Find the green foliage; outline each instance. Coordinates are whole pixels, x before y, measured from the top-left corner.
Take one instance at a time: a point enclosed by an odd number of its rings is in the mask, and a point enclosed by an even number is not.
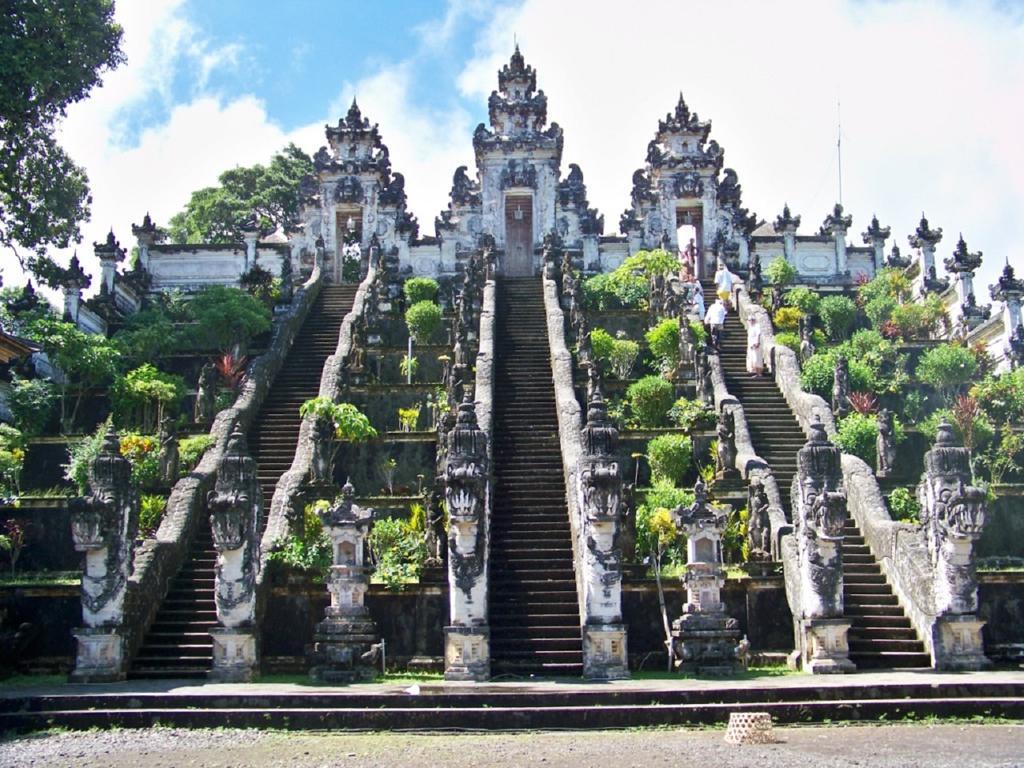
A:
[[[153,364],[145,363],[114,382],[111,393],[115,422],[122,426],[132,426],[148,431],[155,431],[166,412],[175,413],[185,393],[185,383],[181,376],[160,372]]]
[[[406,280],[403,285],[403,290],[406,300],[407,305],[411,306],[422,301],[435,302],[439,288],[437,281],[429,277],[414,277]]]
[[[714,410],[699,401],[681,397],[672,406],[668,412],[669,420],[675,425],[689,431],[708,427],[714,424],[715,420]]]
[[[784,257],[778,256],[765,268],[764,274],[769,284],[783,286],[790,284],[796,278],[796,269],[786,261]]]
[[[870,300],[864,304],[864,311],[869,320],[874,328],[879,329],[886,323],[891,320],[893,314],[899,305],[895,299],[887,296],[880,296]]]
[[[813,289],[803,286],[799,286],[792,289],[785,294],[784,300],[785,306],[797,308],[805,316],[817,316],[819,312],[821,301],[820,295]]]
[[[799,355],[801,340],[798,333],[791,331],[783,331],[774,333],[775,343],[787,347]]]
[[[415,356],[409,356],[408,354],[404,354],[399,364],[400,373],[403,378],[410,381],[414,379],[419,365],[418,358]]]
[[[80,495],[84,495],[88,489],[88,469],[92,461],[98,454],[102,446],[104,437],[109,425],[108,423],[101,423],[91,435],[69,442],[68,446],[69,460],[68,464],[63,465],[65,479],[75,483]]]
[[[804,390],[818,395],[830,401],[834,380],[837,350],[833,348],[817,352],[803,364],[801,372],[801,386]],[[873,375],[869,366],[859,360],[848,358],[848,363],[851,391],[873,391]]]
[[[693,451],[692,439],[688,435],[674,434],[664,434],[654,438],[647,443],[646,452],[654,480],[679,485],[692,465]]]
[[[647,428],[658,427],[663,424],[674,399],[674,388],[672,384],[660,376],[652,375],[640,379],[630,385],[627,391],[627,399],[631,411],[639,426]]]
[[[876,449],[878,434],[877,416],[870,414],[864,414],[853,412],[840,420],[837,426],[836,444],[845,452],[860,458],[872,467],[876,467]],[[899,419],[894,418],[894,439],[897,445],[903,442],[905,435],[902,425]]]
[[[660,369],[664,372],[673,370],[678,366],[679,360],[680,326],[678,318],[664,320],[646,332],[645,337],[652,355],[657,362]]]
[[[639,344],[628,339],[614,339],[609,359],[609,363],[612,373],[619,379],[623,380],[628,378],[632,370],[640,350]]]
[[[281,293],[281,280],[274,277],[272,273],[258,264],[255,264],[239,278],[240,287],[266,305],[271,308],[279,301]]]
[[[416,344],[428,344],[442,326],[442,312],[439,306],[430,301],[421,301],[410,306],[405,312],[405,321],[410,334]]]
[[[22,432],[14,427],[7,424],[0,423],[0,498],[9,498],[17,496],[20,489],[20,477],[24,462],[26,445]]]
[[[1017,368],[1016,370],[998,375],[989,375],[971,388],[970,393],[993,419],[1002,422],[1010,421],[1019,423],[1024,421],[1024,368]]]
[[[188,343],[181,326],[175,323],[174,319],[163,306],[156,304],[128,317],[123,328],[116,333],[113,338],[129,366],[133,367],[148,361],[155,361],[180,349]]]
[[[330,542],[319,526],[319,520],[312,532],[307,528],[305,538],[291,535],[282,542],[280,546],[269,553],[268,560],[292,569],[311,574],[322,580],[328,573],[332,560],[332,550]]]
[[[8,404],[16,426],[28,436],[40,435],[49,424],[59,395],[55,383],[46,379],[22,379],[12,374],[12,386],[8,398]]]
[[[699,321],[691,320],[689,323],[690,330],[695,343],[698,347],[702,347],[706,345],[708,340],[708,332],[704,325]]]
[[[421,410],[420,405],[398,409],[398,418],[400,430],[406,432],[410,432],[415,431],[418,423]]]
[[[593,328],[590,333],[590,339],[593,358],[600,363],[604,363],[610,359],[615,343],[615,339],[607,331],[602,328]]]
[[[888,506],[892,519],[900,522],[915,523],[919,522],[920,505],[912,493],[906,487],[896,487],[888,497]]]
[[[641,250],[628,257],[613,271],[612,275],[638,274],[647,280],[656,276],[666,276],[678,271],[680,266],[677,257],[669,251],[658,248],[650,250]]]
[[[722,537],[723,560],[728,563],[739,563],[747,561],[749,553],[747,539],[749,513],[746,507],[739,509],[734,509],[729,513]]]
[[[1024,443],[1024,434],[1016,432],[1007,424],[1002,427],[999,441],[993,441],[989,449],[979,457],[979,464],[988,470],[990,479],[993,485],[1001,484],[1007,476],[1018,479],[1024,476]]]
[[[794,331],[798,328],[800,319],[803,317],[803,313],[799,308],[793,307],[783,307],[774,313],[773,321],[775,328],[781,331]]]
[[[849,334],[856,320],[858,312],[857,306],[854,301],[844,296],[830,296],[821,300],[819,310],[820,317],[827,333],[831,339],[837,341],[845,339]]]
[[[31,2],[5,3],[0,22],[0,171],[0,246],[12,249],[23,247],[42,255],[48,246],[63,248],[80,241],[79,222],[89,218],[91,202],[86,173],[71,160],[55,139],[56,126],[69,106],[84,99],[99,82],[103,72],[117,67],[125,58],[120,49],[122,29],[114,20],[114,4],[108,0],[35,0]]]
[[[145,435],[134,432],[121,432],[120,437],[120,453],[131,463],[131,479],[136,486],[143,489],[153,489],[160,485],[159,458],[159,442],[157,438],[151,435]]]
[[[242,241],[244,228],[241,223],[252,214],[256,214],[258,227],[265,232],[277,230],[288,231],[294,229],[298,218],[298,188],[300,180],[314,171],[311,158],[292,143],[276,154],[267,166],[259,164],[247,167],[237,167],[220,174],[218,186],[202,188],[194,192],[183,210],[170,219],[169,238],[176,243],[225,243]]]
[[[910,283],[902,271],[891,267],[883,269],[869,282],[858,287],[858,301],[865,306],[869,303],[878,299],[889,299],[896,303],[900,303],[910,298]]]
[[[958,390],[970,381],[977,369],[976,357],[965,347],[950,343],[945,343],[928,350],[921,356],[916,369],[916,376],[923,383],[933,387],[943,396],[947,403],[951,402]]]
[[[679,535],[672,520],[670,511],[682,506],[692,504],[694,499],[693,492],[688,489],[677,488],[666,482],[655,482],[647,493],[643,503],[638,506],[636,512],[636,550],[641,555],[656,555],[658,559],[664,558],[671,562],[685,563],[685,538]]]
[[[416,530],[408,521],[392,518],[385,518],[375,521],[368,539],[371,558],[376,567],[375,575],[391,590],[402,590],[405,584],[417,578],[427,555],[425,543],[421,532]]]
[[[303,403],[300,409],[300,416],[304,418],[308,416],[318,419],[329,419],[335,426],[335,440],[357,442],[377,437],[377,431],[369,422],[368,418],[354,405],[350,403],[335,403],[325,396],[319,396]]]
[[[190,340],[193,346],[202,350],[217,350],[223,355],[231,354],[236,348],[245,349],[253,337],[269,330],[271,326],[271,310],[262,302],[242,289],[226,286],[209,286],[197,293],[190,303],[188,310],[196,323],[190,328]]]
[[[935,441],[939,424],[944,421],[948,422],[953,428],[954,434],[961,444],[974,450],[980,449],[989,444],[995,435],[995,427],[989,418],[983,412],[972,414],[967,418],[958,418],[953,409],[945,408],[940,408],[921,421],[918,427],[931,443]]]
[[[215,443],[215,438],[209,434],[200,434],[179,439],[178,443],[179,455],[179,476],[184,476],[193,470],[198,464],[206,450]]]
[[[116,373],[119,356],[116,346],[101,335],[85,333],[71,323],[45,318],[33,323],[30,330],[32,338],[39,343],[50,360],[65,374],[64,381],[59,383],[62,429],[69,430],[73,427],[81,401],[89,389],[106,385]]]
[[[939,330],[940,324],[946,316],[941,300],[938,296],[930,295],[922,302],[917,302],[901,304],[892,311],[891,320],[901,338],[906,340],[927,339],[931,337]]]
[[[641,306],[648,294],[648,281],[641,275],[630,273],[620,273],[616,272],[595,275],[583,282],[583,290],[588,308],[600,311],[618,308],[631,308]]]
[[[140,536],[147,537],[157,530],[165,514],[167,502],[167,497],[160,495],[143,494],[140,498],[139,531]]]

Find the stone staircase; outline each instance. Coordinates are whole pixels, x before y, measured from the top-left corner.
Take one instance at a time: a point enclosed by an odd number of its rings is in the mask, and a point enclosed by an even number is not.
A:
[[[849,636],[851,660],[860,668],[889,668],[930,667],[930,659],[865,542],[853,519],[846,522],[846,536],[843,546],[845,616],[853,621]],[[769,463],[777,480],[787,518],[792,520],[790,490],[797,469],[796,454],[806,441],[803,431],[771,376],[757,377],[746,373],[746,330],[735,311],[727,316],[720,358],[729,392],[741,401],[756,452]],[[704,284],[705,295],[713,295],[713,284]]]
[[[492,675],[580,676],[582,672],[581,632],[566,498],[541,283],[539,278],[504,278],[498,283],[496,326],[496,360],[493,425],[495,486],[491,528],[490,567],[490,614]]]
[[[277,481],[290,468],[297,444],[300,421],[298,412],[302,403],[318,394],[322,368],[326,358],[336,350],[341,323],[351,307],[357,287],[353,285],[324,285],[249,431],[249,448],[256,460],[264,505],[263,526]],[[173,580],[171,587],[131,666],[129,678],[204,679],[212,665],[212,640],[208,633],[216,624],[214,593],[214,568],[216,556],[209,527],[204,515],[191,542],[185,564]]]
[[[849,518],[845,525],[842,552],[844,575],[844,614],[852,623],[848,636],[851,660],[861,669],[884,668],[927,668],[931,666],[931,659],[884,576],[855,521]]]

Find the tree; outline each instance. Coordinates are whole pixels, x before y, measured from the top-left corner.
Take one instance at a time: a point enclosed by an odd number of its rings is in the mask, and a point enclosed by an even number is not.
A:
[[[85,98],[106,70],[113,69],[125,60],[120,48],[122,28],[113,21],[113,0],[35,0],[31,2],[5,2],[0,20],[0,156],[0,244],[17,252],[19,246],[35,253],[27,258],[19,256],[25,266],[32,268],[48,246],[65,247],[80,240],[79,222],[88,218],[90,201],[87,176],[67,155],[54,139],[55,123],[66,114],[67,107]]]
[[[237,167],[220,174],[218,186],[208,187],[193,192],[184,209],[170,219],[169,236],[174,243],[229,242],[241,242],[243,230],[242,222],[252,214],[256,214],[258,226],[265,231],[294,229],[298,218],[298,189],[300,180],[314,171],[310,157],[292,143],[274,156],[268,166]]]
[[[271,329],[270,310],[260,301],[246,292],[236,288],[223,286],[211,286],[198,293],[190,304],[190,311],[196,322],[191,330],[196,346],[202,349],[216,349],[223,355],[233,354],[246,347],[252,337]]]

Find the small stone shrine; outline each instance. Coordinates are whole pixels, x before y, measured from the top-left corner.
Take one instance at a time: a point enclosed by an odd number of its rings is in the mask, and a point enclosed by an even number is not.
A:
[[[702,674],[732,674],[737,668],[736,649],[740,636],[738,621],[726,615],[721,596],[724,576],[721,539],[727,524],[727,513],[709,504],[707,489],[701,479],[695,486],[695,502],[689,506],[676,508],[672,513],[677,527],[687,538],[687,566],[683,582],[688,593],[682,616],[672,624],[672,635],[680,670]]]
[[[332,564],[327,584],[331,600],[324,619],[316,627],[310,674],[314,682],[348,683],[373,679],[376,673],[375,663],[379,655],[378,630],[364,603],[369,581],[369,569],[365,562],[366,544],[373,518],[373,510],[357,505],[354,500],[354,489],[351,483],[346,483],[339,498],[329,507],[319,509],[317,513],[332,547]]]
[[[85,553],[81,597],[83,626],[74,632],[77,643],[77,655],[71,680],[75,682],[106,682],[124,679],[128,660],[124,627],[124,606],[139,515],[139,495],[130,482],[131,465],[121,454],[119,440],[112,427],[105,436],[99,453],[90,464],[88,474],[89,495],[70,501],[72,533],[75,549]]]

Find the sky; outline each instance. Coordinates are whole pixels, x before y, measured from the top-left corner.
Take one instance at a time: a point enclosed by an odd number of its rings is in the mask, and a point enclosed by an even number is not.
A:
[[[90,176],[94,212],[76,249],[87,271],[99,275],[91,244],[112,229],[126,249],[133,244],[130,227],[148,211],[160,225],[182,208],[193,190],[212,184],[229,167],[264,162],[291,140],[311,154],[324,142],[323,127],[344,115],[353,97],[380,130],[424,234],[433,234],[433,219],[445,205],[456,166],[473,166],[472,129],[487,118],[486,100],[517,41],[548,97],[549,118],[564,128],[563,174],[576,162],[584,171],[590,202],[605,214],[606,234],[616,234],[619,216],[629,202],[632,171],[643,164],[647,143],[681,91],[725,151],[725,164],[738,172],[746,207],[771,222],[786,203],[803,218],[802,233],[815,232],[838,198],[837,136],[842,136],[842,203],[854,219],[850,237],[856,245],[873,214],[890,227],[903,252],[922,212],[946,233],[937,254],[948,257],[959,234],[986,258],[975,284],[982,304],[1007,258],[1024,273],[1024,155],[1020,127],[1024,120],[1024,3],[848,0],[749,2],[674,0],[518,0],[510,3],[475,0],[117,0],[127,63],[108,75],[87,100],[73,106],[58,130],[63,145]],[[22,279],[11,254],[0,253],[5,286]],[[72,250],[52,254],[65,264]]]

